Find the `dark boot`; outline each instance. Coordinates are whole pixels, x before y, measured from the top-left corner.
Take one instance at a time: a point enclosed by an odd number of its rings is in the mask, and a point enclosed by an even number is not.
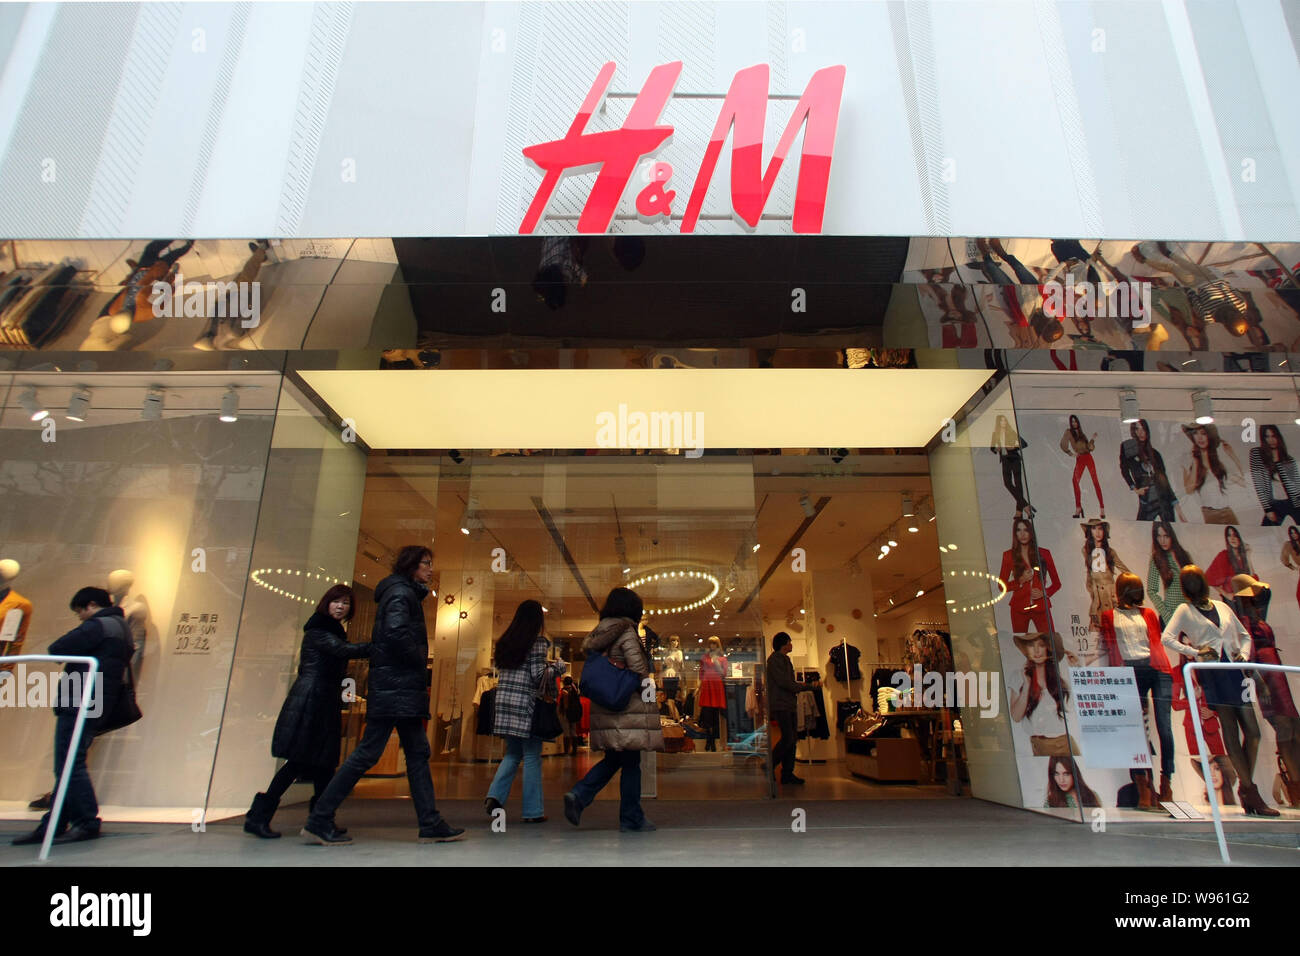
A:
[[[1242,807],[1247,815],[1256,815],[1268,817],[1280,817],[1280,812],[1265,803],[1257,788],[1254,784],[1243,781],[1238,784],[1238,794]]]
[[[246,815],[243,828],[245,832],[263,839],[272,839],[280,837],[280,833],[271,830],[269,824],[278,807],[279,800],[260,792],[255,795],[251,806]]]

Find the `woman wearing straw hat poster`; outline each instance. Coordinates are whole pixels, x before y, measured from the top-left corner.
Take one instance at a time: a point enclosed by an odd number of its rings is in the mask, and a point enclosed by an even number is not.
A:
[[[1101,612],[1116,608],[1115,583],[1117,575],[1131,571],[1110,545],[1110,522],[1094,518],[1080,524],[1085,535],[1082,551],[1085,567],[1085,587],[1090,596],[1089,620],[1092,629],[1098,630]]]
[[[1059,663],[1067,658],[1071,665],[1077,665],[1077,658],[1066,651],[1060,633],[1013,635],[1014,642],[1025,658],[1023,686],[1011,698],[1010,711],[1013,722],[1021,722],[1029,735],[1033,756],[1067,756],[1078,753],[1077,746],[1072,749],[1066,726],[1066,702],[1068,698],[1068,687],[1061,675]]]

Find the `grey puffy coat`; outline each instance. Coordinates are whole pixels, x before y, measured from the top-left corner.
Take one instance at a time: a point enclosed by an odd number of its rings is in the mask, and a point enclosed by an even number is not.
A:
[[[639,690],[633,694],[625,710],[620,712],[607,711],[592,700],[590,715],[590,749],[595,750],[636,751],[663,751],[664,745],[657,703],[644,701]],[[589,655],[607,655],[615,664],[623,664],[642,677],[650,675],[651,667],[632,621],[626,618],[604,618],[584,641],[583,650]]]

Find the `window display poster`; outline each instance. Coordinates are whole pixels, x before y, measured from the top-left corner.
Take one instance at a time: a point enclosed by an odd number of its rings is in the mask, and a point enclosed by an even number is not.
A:
[[[1103,667],[1099,668],[1071,668],[1069,672],[1072,693],[1076,703],[1081,748],[1088,767],[1103,769],[1129,769],[1152,770],[1152,764],[1133,667]]]

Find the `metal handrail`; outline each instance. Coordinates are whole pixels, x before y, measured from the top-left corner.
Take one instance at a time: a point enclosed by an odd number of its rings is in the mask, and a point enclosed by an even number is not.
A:
[[[0,664],[6,665],[26,661],[43,661],[57,663],[83,663],[88,665],[87,675],[82,688],[82,699],[74,724],[73,733],[55,792],[38,861],[43,862],[47,861],[60,817],[70,776],[84,728],[86,712],[90,705],[90,699],[96,682],[94,678],[99,671],[99,661],[92,656],[24,654],[0,657]]]
[[[1202,764],[1202,769],[1207,792],[1210,796],[1210,802],[1215,830],[1223,863],[1231,863],[1224,832],[1217,788],[1214,787],[1211,774],[1209,749],[1204,736],[1196,693],[1192,682],[1194,670],[1250,670],[1300,673],[1300,666],[1265,664],[1249,662],[1203,662],[1190,660],[1184,663],[1184,679],[1189,711],[1192,718]],[[1246,781],[1253,786],[1254,781]]]

